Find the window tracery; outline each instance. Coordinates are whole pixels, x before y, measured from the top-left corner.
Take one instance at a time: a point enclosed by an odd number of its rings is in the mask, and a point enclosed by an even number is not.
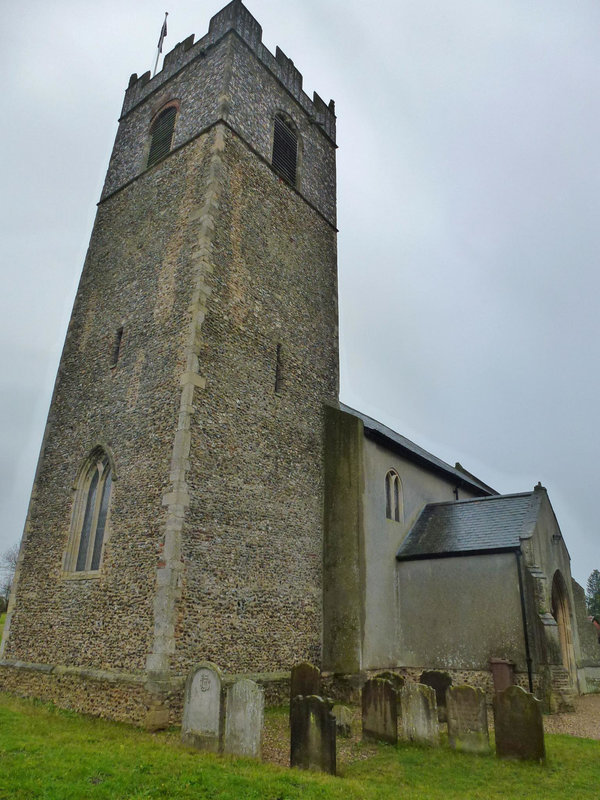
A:
[[[80,476],[76,490],[72,522],[69,550],[67,554],[67,572],[94,572],[100,569],[107,530],[113,476],[110,461],[107,454],[99,448],[93,452]]]

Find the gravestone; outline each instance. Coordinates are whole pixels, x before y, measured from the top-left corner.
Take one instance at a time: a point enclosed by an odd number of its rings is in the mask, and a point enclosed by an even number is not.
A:
[[[317,696],[297,696],[292,700],[290,712],[291,745],[290,752],[290,763],[292,767],[324,771],[336,775],[336,721],[328,702]]]
[[[447,690],[446,701],[449,746],[455,749],[470,752],[484,753],[489,751],[489,738],[485,692],[481,689],[465,685],[451,687]]]
[[[196,667],[189,675],[185,686],[182,728],[182,741],[197,748],[217,752],[221,752],[223,720],[222,683],[220,669],[210,662],[204,662]]]
[[[398,702],[396,690],[389,681],[378,677],[366,681],[362,689],[362,730],[363,738],[367,738],[386,741],[395,744],[398,738],[397,709]]]
[[[405,678],[399,674],[389,671],[382,671],[384,672],[377,673],[374,677],[381,679],[388,680],[392,685],[398,694],[401,690],[405,683]]]
[[[435,690],[439,722],[446,722],[446,691],[452,684],[452,678],[448,672],[436,670],[427,670],[422,673],[420,679],[420,683],[431,687]]]
[[[439,744],[439,730],[437,708],[434,690],[429,686],[407,682],[401,692],[402,726],[402,737],[407,740],[435,745]]]
[[[247,679],[241,679],[227,689],[225,717],[224,752],[233,755],[256,758],[260,758],[261,752],[261,736],[263,724],[264,706],[264,690],[254,682]]]
[[[338,735],[345,738],[349,738],[351,735],[351,728],[353,716],[352,711],[346,706],[338,704],[333,706],[332,712],[336,720],[336,730]]]
[[[319,669],[313,665],[307,662],[303,662],[294,666],[291,671],[290,684],[290,704],[294,697],[301,695],[305,697],[314,695],[321,696],[321,673]]]
[[[501,758],[515,758],[540,761],[545,760],[545,750],[542,714],[542,703],[519,686],[513,685],[495,694],[493,702],[496,746],[496,755]]]

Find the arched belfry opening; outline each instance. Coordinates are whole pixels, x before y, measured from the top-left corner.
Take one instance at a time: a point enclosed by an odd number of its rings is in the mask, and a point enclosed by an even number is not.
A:
[[[557,623],[560,643],[562,663],[569,676],[571,683],[576,683],[576,670],[572,634],[570,606],[566,584],[561,573],[558,569],[554,574],[552,585],[551,606],[551,613]]]

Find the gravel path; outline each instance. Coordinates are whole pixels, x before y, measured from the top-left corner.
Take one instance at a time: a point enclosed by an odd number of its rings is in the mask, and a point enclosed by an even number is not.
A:
[[[574,736],[600,740],[600,694],[591,694],[587,695],[574,697],[575,712],[544,716],[544,730],[548,733],[554,733],[569,734]]]

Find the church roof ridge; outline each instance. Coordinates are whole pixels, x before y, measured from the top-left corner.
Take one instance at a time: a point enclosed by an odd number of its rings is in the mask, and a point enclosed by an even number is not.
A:
[[[509,500],[514,498],[527,497],[531,496],[535,493],[532,491],[528,491],[526,492],[521,492],[502,494],[497,494],[472,498],[452,499],[428,503],[427,506],[460,505],[471,503],[477,503],[491,501],[496,501]]]
[[[516,551],[520,548],[522,539],[531,536],[531,526],[537,519],[540,507],[539,492],[528,492],[426,504],[396,554],[399,561],[507,551]]]
[[[463,469],[457,469],[392,429],[380,422],[359,411],[348,406],[340,401],[338,405],[340,410],[358,418],[363,422],[366,436],[376,441],[383,441],[387,446],[391,446],[395,449],[400,449],[403,454],[412,460],[428,466],[436,471],[454,478],[458,485],[489,495],[498,496],[498,492],[470,473]]]

